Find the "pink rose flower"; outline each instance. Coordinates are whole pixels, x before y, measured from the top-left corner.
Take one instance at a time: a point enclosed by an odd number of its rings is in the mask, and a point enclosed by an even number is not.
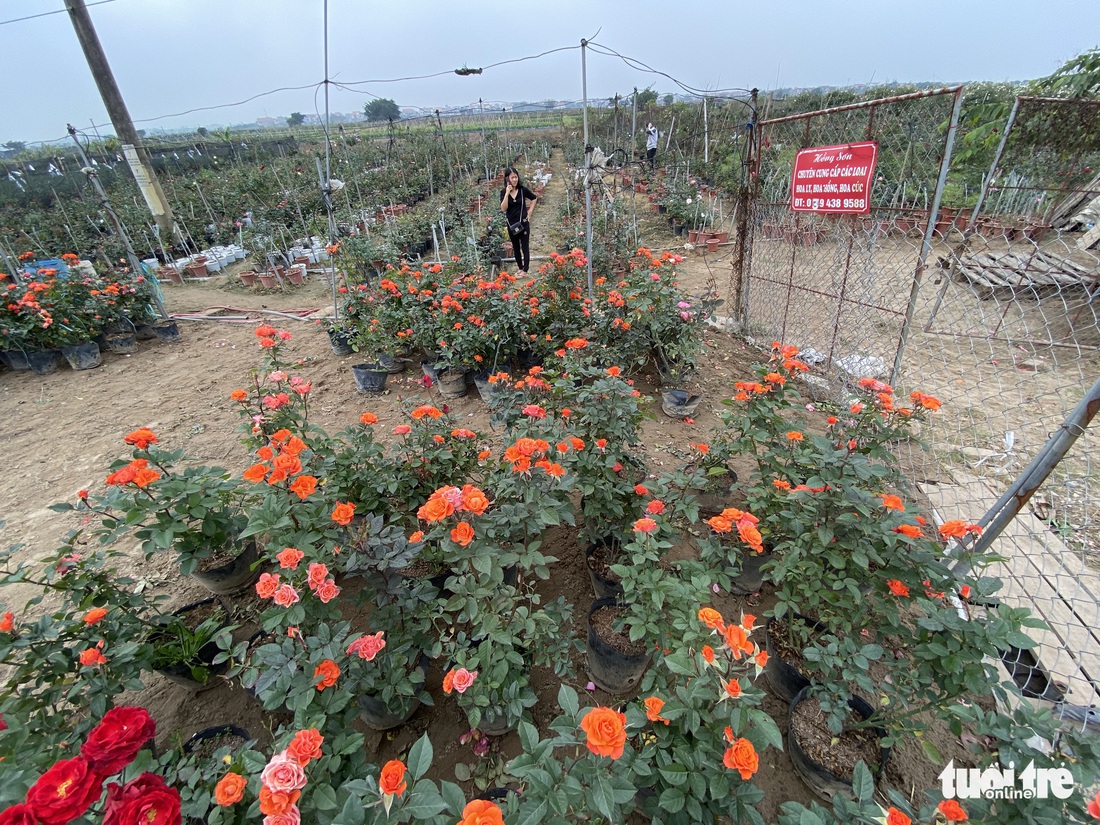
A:
[[[328,576],[328,569],[325,564],[313,562],[309,564],[307,579],[308,585],[311,590],[316,590],[318,586],[322,584]]]
[[[261,773],[261,783],[272,791],[289,793],[304,788],[307,783],[305,771],[295,758],[285,750],[272,757],[268,764]]]
[[[263,825],[300,825],[301,819],[300,811],[297,805],[291,805],[286,811],[280,814],[266,816],[263,820]]]
[[[347,651],[348,655],[355,654],[367,661],[372,661],[380,651],[386,647],[386,643],[383,638],[384,632],[380,631],[372,635],[365,635],[354,641],[348,646]]]
[[[459,668],[454,671],[452,686],[459,694],[464,693],[472,685],[478,674],[477,670],[472,672],[464,668]]]
[[[328,603],[340,593],[340,589],[336,584],[334,579],[327,579],[316,587],[315,592],[319,599],[324,603]]]
[[[440,496],[443,500],[447,501],[456,510],[462,509],[463,505],[463,499],[461,490],[457,487],[451,486],[447,486],[441,491]]]
[[[276,604],[283,607],[288,607],[298,602],[300,599],[298,592],[288,583],[284,583],[276,590],[273,598]]]

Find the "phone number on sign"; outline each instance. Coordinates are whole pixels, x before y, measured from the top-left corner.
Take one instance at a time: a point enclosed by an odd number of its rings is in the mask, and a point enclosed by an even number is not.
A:
[[[797,198],[793,200],[795,208],[822,209],[850,209],[861,210],[867,207],[867,198]]]

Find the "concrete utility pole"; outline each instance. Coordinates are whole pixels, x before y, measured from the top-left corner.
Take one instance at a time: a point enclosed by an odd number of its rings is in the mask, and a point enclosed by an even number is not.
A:
[[[162,238],[173,239],[177,236],[173,214],[156,176],[149,156],[141,142],[119,90],[83,0],[64,0],[79,41],[101,96],[122,146],[125,157],[155,221]]]
[[[632,98],[632,114],[631,137],[631,149],[630,158],[632,161],[635,157],[635,137],[637,121],[637,95],[638,91],[637,87],[634,86]]]

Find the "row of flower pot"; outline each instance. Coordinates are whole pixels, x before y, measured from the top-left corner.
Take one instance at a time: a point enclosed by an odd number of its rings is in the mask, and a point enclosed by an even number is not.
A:
[[[277,266],[274,270],[258,271],[246,270],[237,274],[243,286],[252,287],[258,285],[268,289],[278,288],[282,283],[288,283],[294,285],[304,285],[307,275],[306,264],[297,262],[288,268]]]
[[[103,334],[95,340],[56,349],[28,351],[14,350],[0,351],[0,364],[14,371],[30,371],[37,375],[45,375],[53,373],[66,361],[75,372],[96,368],[102,364],[102,353],[131,354],[137,350],[137,340],[148,340],[177,341],[180,337],[178,325],[175,320],[155,325],[139,325],[131,332],[112,332]]]

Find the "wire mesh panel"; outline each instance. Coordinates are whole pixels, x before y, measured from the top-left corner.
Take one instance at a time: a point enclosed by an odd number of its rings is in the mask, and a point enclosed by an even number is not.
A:
[[[851,375],[889,375],[898,353],[910,297],[926,251],[925,234],[934,219],[943,161],[954,131],[949,127],[961,89],[953,87],[767,120],[760,122],[756,194],[752,212],[752,254],[741,310],[750,333],[798,345],[809,360],[828,371]],[[878,143],[877,166],[870,190],[870,210],[865,214],[822,214],[791,211],[792,172],[799,149],[874,140]]]
[[[1100,219],[1100,102],[1018,98],[1004,129],[997,154],[972,214],[941,214],[936,233],[945,236],[929,261],[930,282],[916,301],[915,330],[907,345],[900,382],[944,397],[946,411],[924,435],[941,472],[927,488],[933,501],[966,510],[946,517],[978,518],[1038,454],[1100,375],[1100,322],[1096,305],[1100,284]],[[1100,678],[1100,495],[1094,480],[1100,453],[1100,434],[1091,426],[1080,437],[990,549],[1007,559],[993,571],[1004,579],[1003,601],[1031,608],[1050,628],[1035,632],[1037,651],[1007,651],[1009,669],[1028,694],[1055,701],[1074,719],[1100,721],[1086,710],[1097,703]]]

